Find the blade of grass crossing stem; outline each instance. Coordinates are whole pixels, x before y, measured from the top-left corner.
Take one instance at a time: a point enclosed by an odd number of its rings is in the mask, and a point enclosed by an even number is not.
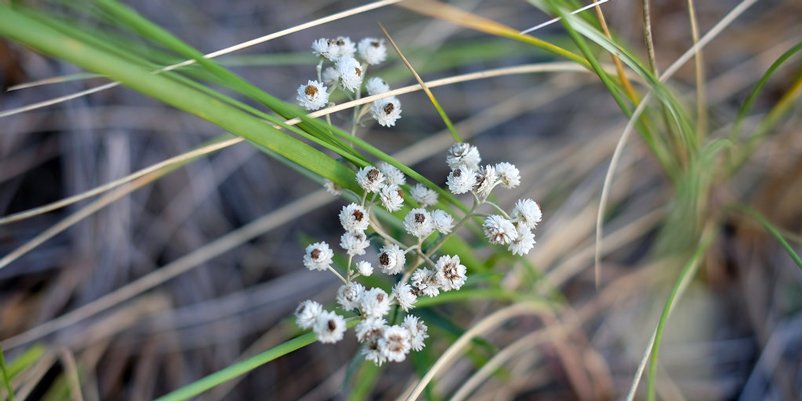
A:
[[[655,332],[654,343],[650,357],[649,370],[647,380],[647,400],[654,401],[655,397],[655,384],[657,365],[657,359],[659,351],[661,338],[668,318],[678,298],[680,298],[698,269],[707,250],[716,236],[716,229],[710,224],[703,232],[696,250],[692,257],[683,269],[670,294],[662,313]]]
[[[463,142],[460,136],[453,125],[451,121],[431,91],[419,75],[411,64],[403,54],[383,25],[379,22],[379,26],[396,52],[415,78],[423,90],[429,98],[452,134],[456,142]]]
[[[2,344],[0,344],[0,369],[2,372],[4,384],[8,392],[8,396],[10,401],[14,401],[15,400],[14,396],[14,392],[10,380],[10,373],[6,365],[5,360],[4,353],[2,349]]]
[[[85,69],[100,73],[166,103],[199,116],[229,131],[273,150],[346,188],[358,190],[353,180],[353,171],[314,148],[274,128],[263,121],[160,74],[154,74],[143,68],[133,65],[105,52],[72,39],[5,6],[0,5],[0,34],[47,54],[53,55],[75,64]]]
[[[780,233],[771,223],[753,209],[745,206],[741,209],[756,220],[762,225],[779,241],[789,255],[794,261],[801,270],[802,268],[802,260]]]
[[[283,343],[255,356],[229,366],[221,370],[207,376],[197,381],[158,398],[154,401],[182,401],[190,398],[238,376],[245,374],[258,367],[289,353],[304,347],[317,341],[315,333],[310,332]],[[359,321],[353,320],[346,323],[348,328],[355,326]]]

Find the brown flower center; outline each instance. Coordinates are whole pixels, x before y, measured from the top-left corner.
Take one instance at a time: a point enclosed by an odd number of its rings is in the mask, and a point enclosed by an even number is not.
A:
[[[335,321],[333,320],[329,320],[328,323],[328,328],[330,331],[334,331],[337,327],[337,325]]]
[[[379,260],[381,265],[386,266],[390,264],[390,259],[389,255],[385,252],[380,255]]]
[[[391,103],[386,104],[383,109],[385,113],[389,115],[390,114],[394,111],[394,105]]]
[[[376,41],[374,41],[370,43],[372,47],[377,48],[380,46],[380,42]]]
[[[375,169],[371,169],[367,174],[367,179],[368,177],[369,181],[373,181],[377,180],[379,175],[379,171]]]
[[[356,67],[355,66],[355,71],[357,76],[361,77],[362,76],[362,72],[360,68]]]
[[[425,221],[425,215],[424,215],[421,213],[416,213],[414,219],[416,223],[424,223]]]
[[[364,215],[361,211],[357,210],[355,210],[352,214],[352,215],[356,221],[360,222],[363,220],[364,216]]]
[[[311,253],[312,260],[313,259],[317,260],[320,256],[321,252],[319,249],[314,249]]]
[[[305,89],[304,94],[311,97],[316,95],[318,93],[318,89],[314,86],[312,85],[308,85]]]

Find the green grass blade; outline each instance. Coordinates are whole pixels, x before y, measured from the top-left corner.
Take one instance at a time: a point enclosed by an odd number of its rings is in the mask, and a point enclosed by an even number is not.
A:
[[[8,392],[9,398],[10,401],[14,401],[14,392],[10,382],[10,374],[9,370],[6,365],[5,361],[4,352],[2,349],[2,344],[0,344],[0,369],[2,372],[4,383]]]
[[[18,375],[35,363],[45,354],[45,348],[40,345],[34,345],[19,356],[12,362],[8,365],[9,378],[13,380]]]
[[[743,206],[741,209],[756,220],[779,241],[789,255],[794,261],[801,270],[802,268],[802,259],[793,249],[778,230],[766,219],[756,211],[749,207]]]

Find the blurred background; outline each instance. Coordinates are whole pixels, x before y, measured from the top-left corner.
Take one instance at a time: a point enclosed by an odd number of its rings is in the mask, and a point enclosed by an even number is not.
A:
[[[203,157],[152,182],[99,196],[23,220],[0,225],[0,258],[88,207],[96,210],[0,269],[0,333],[7,363],[27,355],[32,361],[15,383],[33,399],[75,399],[67,381],[77,371],[83,400],[151,400],[301,334],[290,316],[300,301],[311,298],[330,305],[339,284],[333,275],[307,271],[301,263],[305,244],[321,240],[336,244],[341,231],[335,215],[346,202],[322,192],[320,184],[243,142]],[[516,318],[492,332],[438,378],[428,399],[448,399],[497,351],[543,327],[562,323],[561,335],[526,345],[468,396],[477,400],[623,400],[671,289],[693,249],[665,251],[657,247],[678,192],[640,137],[633,134],[623,151],[606,210],[600,287],[595,287],[593,269],[595,222],[604,177],[627,119],[594,74],[558,71],[509,75],[447,85],[432,90],[462,136],[478,147],[485,163],[512,162],[521,170],[522,186],[498,194],[498,203],[509,209],[519,197],[537,200],[544,212],[535,247],[525,260],[494,257],[495,251],[466,229],[463,233],[500,287],[557,301],[553,321],[532,317]],[[692,283],[674,311],[662,340],[656,392],[664,400],[796,400],[802,392],[802,272],[782,247],[753,217],[731,212],[720,219],[716,237]],[[224,133],[212,124],[121,86],[54,105],[2,118],[0,133],[0,210],[4,217],[76,195],[188,151]],[[521,42],[481,33],[390,5],[288,35],[219,58],[220,63],[272,95],[294,104],[296,87],[316,77],[311,42],[320,37],[382,37],[381,22],[425,81],[499,68],[562,60]],[[801,2],[770,0],[758,2],[703,50],[710,137],[726,137],[740,105],[774,60],[802,39]],[[131,1],[129,6],[205,53],[360,6],[358,1]],[[738,173],[713,185],[705,210],[715,211],[736,200],[754,208],[779,229],[796,250],[800,243],[802,169],[799,107],[795,105]],[[311,344],[197,397],[202,400],[340,400],[353,394],[353,358],[360,350],[349,335],[337,345]],[[417,92],[400,96],[403,117],[390,129],[369,123],[358,131],[361,137],[441,185],[448,172],[444,156],[453,139],[425,94]],[[466,329],[507,302],[481,299],[421,309],[420,314],[431,328],[426,353],[407,362],[385,366],[369,390],[369,400],[395,399]],[[84,72],[73,65],[40,55],[5,39],[0,42],[0,110],[4,111],[86,90],[109,82],[96,77],[9,91],[14,85]],[[652,25],[658,71],[663,71],[693,44],[685,0],[651,1]],[[517,29],[529,28],[551,18],[525,1],[454,1],[452,5]],[[613,0],[601,7],[616,39],[646,61],[640,2]],[[762,116],[784,95],[801,72],[798,55],[773,73],[749,115]],[[740,2],[727,0],[695,2],[700,33],[704,34]],[[392,50],[387,62],[369,71],[396,88],[416,82]],[[691,110],[695,110],[695,72],[691,61],[668,84]],[[538,37],[563,46],[572,46],[559,23],[533,33]],[[333,124],[350,130],[350,110],[332,115]]]

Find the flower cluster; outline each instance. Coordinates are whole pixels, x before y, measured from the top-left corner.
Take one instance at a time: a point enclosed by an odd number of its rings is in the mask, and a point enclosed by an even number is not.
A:
[[[401,320],[400,310],[407,313],[415,307],[418,297],[425,296],[434,297],[443,292],[460,289],[466,282],[467,272],[458,255],[435,255],[447,238],[454,233],[455,228],[478,216],[486,217],[483,229],[490,243],[508,245],[512,253],[524,255],[534,246],[534,237],[531,231],[541,219],[539,206],[531,199],[519,200],[510,216],[486,199],[497,185],[510,188],[520,185],[520,176],[516,167],[506,162],[480,167],[481,156],[475,147],[461,143],[451,146],[446,161],[452,169],[448,179],[448,187],[456,194],[471,192],[475,200],[473,208],[457,222],[447,211],[434,208],[438,202],[438,193],[422,184],[406,187],[406,176],[397,168],[387,163],[361,168],[354,177],[364,193],[352,195],[362,200],[345,205],[338,215],[344,231],[339,244],[348,258],[344,276],[333,266],[334,252],[326,242],[316,242],[306,248],[303,263],[309,270],[331,270],[344,282],[337,292],[336,301],[340,310],[355,313],[359,321],[355,327],[356,338],[362,344],[363,357],[379,365],[388,361],[401,362],[411,350],[420,351],[428,334],[426,325],[415,316],[408,314]],[[346,318],[334,312],[324,310],[321,304],[308,300],[301,303],[296,311],[297,324],[303,329],[312,329],[321,343],[332,343],[341,340],[346,330]],[[405,202],[405,187],[410,199],[416,203],[403,219],[403,227],[412,240],[410,246],[388,235],[375,216],[373,207],[382,207],[391,212],[401,211]],[[397,277],[389,294],[380,287],[368,288],[356,281],[360,277],[373,275],[375,266],[363,257],[372,240],[376,238],[378,255],[375,262],[381,273]],[[501,215],[485,215],[476,210],[483,205],[492,205]],[[325,186],[330,192],[338,194],[348,191],[329,182]]]
[[[309,80],[306,85],[302,85],[298,88],[297,102],[308,110],[317,110],[327,105],[330,95],[338,88],[342,89],[349,97],[358,99],[361,95],[363,83],[369,96],[390,92],[390,87],[380,78],[374,77],[364,81],[368,66],[383,63],[387,56],[387,49],[384,40],[375,38],[365,38],[355,44],[347,37],[341,36],[333,39],[323,38],[314,41],[312,45],[313,54],[320,57],[317,80]],[[373,118],[382,126],[394,126],[401,113],[401,102],[393,96],[377,100],[371,104],[365,106],[364,112],[370,111]],[[332,64],[323,69],[325,62]]]

